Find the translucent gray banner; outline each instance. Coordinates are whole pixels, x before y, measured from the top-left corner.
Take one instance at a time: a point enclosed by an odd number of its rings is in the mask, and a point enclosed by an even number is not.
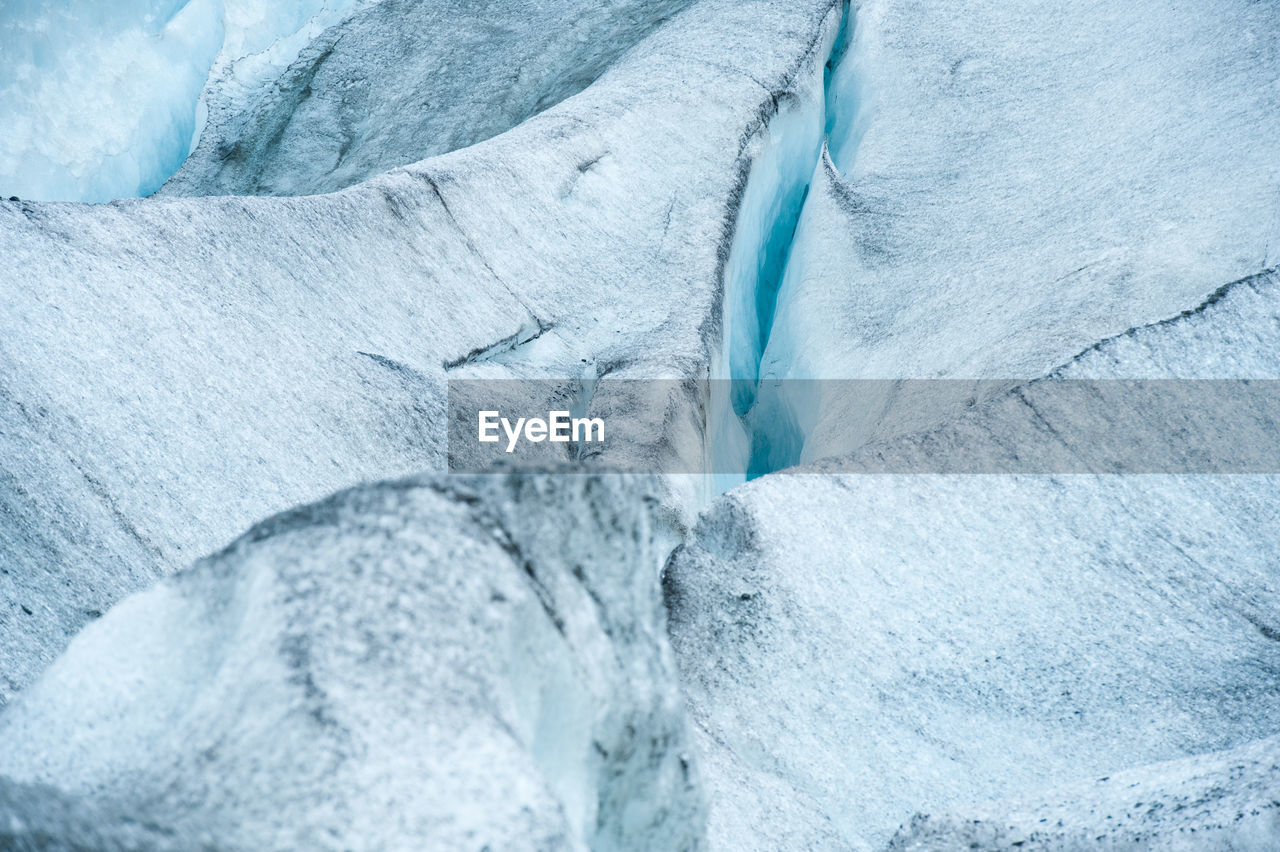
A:
[[[672,380],[644,381],[606,378],[597,380],[462,380],[449,383],[449,470],[469,473],[508,470],[704,474],[747,476],[787,469],[791,472],[928,474],[1069,473],[1280,473],[1280,380],[1038,380],[1033,382],[940,380],[842,380],[769,382]]]

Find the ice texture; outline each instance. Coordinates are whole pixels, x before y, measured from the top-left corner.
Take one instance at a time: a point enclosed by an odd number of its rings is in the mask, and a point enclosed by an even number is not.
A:
[[[18,784],[53,787],[69,800],[67,826],[80,833],[76,813],[125,813],[141,826],[162,826],[168,842],[180,848],[246,849],[598,849],[695,848],[702,833],[702,811],[670,649],[666,642],[658,571],[678,536],[651,480],[636,478],[492,477],[407,480],[356,489],[266,520],[221,552],[121,603],[83,632],[55,665],[0,716],[0,773]],[[32,841],[63,805],[32,808],[0,787],[0,832],[31,823],[22,840]],[[58,848],[90,846],[93,835],[63,835]]]
[[[1133,769],[1059,789],[986,804],[954,814],[918,815],[891,841],[887,852],[936,852],[964,848],[1008,852],[1110,850],[1232,850],[1236,852],[1265,852],[1275,848],[1280,819],[1280,804],[1275,794],[1280,777],[1280,738],[1272,737],[1237,748]]]
[[[673,636],[711,805],[710,836],[716,849],[762,849],[883,843],[912,812],[940,810],[1105,774],[1119,768],[1233,746],[1272,734],[1277,728],[1276,588],[1268,552],[1279,546],[1280,485],[1275,478],[866,476],[767,477],[729,493],[704,515],[690,547],[678,553],[666,572]]]
[[[763,383],[786,378],[1035,378],[1092,342],[1193,306],[1215,289],[1280,261],[1280,20],[1271,5],[1229,0],[1170,6],[1157,2],[1023,3],[1018,8],[977,0],[940,7],[926,0],[870,0],[859,4],[850,46],[838,67],[833,133],[848,129],[814,174],[786,269],[761,371]],[[866,437],[854,429],[814,438],[802,423],[773,440],[785,450],[770,461],[770,469],[851,451]],[[858,400],[791,400],[766,396],[757,420],[784,431],[794,421],[842,418]]]
[[[344,188],[381,172],[492,137],[585,88],[664,21],[688,4],[688,0],[603,4],[570,0],[548,3],[409,2],[405,0],[294,0],[282,4],[253,0],[155,0],[98,4],[16,0],[6,4],[0,31],[6,61],[0,68],[0,113],[9,125],[0,152],[0,193],[25,199],[98,201],[149,195],[166,183],[165,194],[312,194]]]
[[[223,42],[221,0],[129,0],[101,3],[84,0],[68,3],[57,0],[7,0],[0,10],[0,94],[0,197],[93,201],[148,194],[158,188],[180,165],[189,152],[196,123],[197,102],[210,67]]]
[[[93,102],[94,122],[128,137],[123,166],[77,130],[12,136],[30,174],[91,151],[79,181],[181,156],[203,122],[195,153],[159,198],[94,206],[0,201],[0,703],[0,846],[85,848],[834,848],[1108,842],[1176,845],[1194,829],[1226,844],[1280,846],[1268,800],[1279,715],[1280,476],[854,476],[838,473],[877,457],[913,461],[989,448],[1056,378],[1280,378],[1280,87],[1275,4],[1212,0],[1200,4],[786,0],[500,4],[372,0],[275,5],[193,2],[148,19],[109,4],[82,15],[29,4],[4,23],[62,19],[63,46],[12,67]],[[585,477],[400,478],[324,497],[339,488],[443,467],[447,378],[571,378],[575,414],[606,409],[639,440],[622,451],[640,458],[739,458],[757,478],[694,511],[706,481]],[[881,399],[797,394],[784,377],[1011,377],[1013,390],[963,407],[916,408],[889,388]],[[703,417],[632,423],[641,406],[600,387],[604,378],[736,379]],[[115,50],[139,33],[136,78],[84,75],[69,56],[121,69]],[[11,114],[58,119],[27,85]],[[1127,801],[1131,789],[1171,810],[1168,819]]]
[[[213,70],[205,97],[209,117],[195,151],[163,191],[180,195],[241,194],[297,195],[341,189],[386,170],[469,145],[502,132],[585,88],[661,23],[688,4],[688,0],[629,0],[605,4],[575,0],[542,3],[504,2],[381,0],[363,3],[351,15],[308,40],[292,62],[263,71],[224,51],[228,59]]]
[[[792,476],[765,476],[720,498],[704,513],[691,542],[671,559],[665,579],[673,636],[711,799],[710,836],[714,847],[730,849],[882,843],[910,816],[1094,777],[1122,768],[1241,745],[1276,731],[1280,657],[1274,613],[1279,602],[1272,555],[1280,544],[1280,476],[838,476],[819,463]],[[1193,310],[1100,342],[1053,371],[1060,378],[1277,376],[1280,282],[1269,272],[1233,283]],[[981,428],[986,416],[998,427],[1007,410],[997,397],[960,421],[860,451],[925,455],[933,448],[1001,435]]]
[[[297,198],[165,198],[95,206],[0,202],[0,251],[10,272],[0,295],[0,501],[8,521],[0,529],[7,571],[0,573],[0,701],[27,683],[83,624],[125,594],[224,545],[256,520],[359,482],[443,469],[447,376],[673,378],[707,375],[719,326],[720,253],[731,237],[739,178],[794,69],[836,26],[838,3],[700,2],[670,20],[590,88],[493,139],[329,195]],[[701,453],[701,436],[655,425],[638,453]]]
[[[284,4],[250,0],[126,0],[106,3],[8,0],[0,13],[0,47],[6,60],[0,64],[0,113],[6,125],[0,151],[0,197],[97,202],[152,194],[179,168],[192,150],[207,112],[202,96],[211,68],[221,69],[224,84],[250,90],[268,84],[319,31],[342,17],[355,0],[293,0]]]

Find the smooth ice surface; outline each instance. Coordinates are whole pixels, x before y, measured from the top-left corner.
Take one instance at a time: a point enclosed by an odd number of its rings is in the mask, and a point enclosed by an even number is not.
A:
[[[606,4],[576,0],[541,3],[456,0],[365,0],[341,24],[313,34],[288,62],[264,68],[261,60],[238,60],[239,52],[228,50],[213,71],[205,95],[209,117],[193,154],[162,191],[178,195],[244,194],[299,195],[337,190],[386,170],[491,138],[585,88],[659,25],[688,4],[688,0],[628,0]]]
[[[1276,732],[1280,653],[1274,614],[1280,602],[1272,555],[1280,544],[1280,478],[1264,476],[891,476],[823,474],[821,463],[796,474],[763,477],[720,498],[704,513],[691,542],[672,559],[665,578],[674,645],[690,705],[711,804],[712,845],[728,849],[883,843],[908,816],[1094,777],[1141,764],[1235,746]],[[1280,282],[1270,273],[1234,283],[1195,311],[1100,342],[1056,371],[1067,378],[1279,375]],[[863,451],[919,454],[945,443],[986,440],[982,419],[1008,416],[997,398],[958,423]]]
[[[937,852],[965,848],[1005,852],[1043,850],[1066,852],[1106,849],[1176,850],[1183,852],[1212,849],[1239,852],[1267,852],[1280,845],[1280,803],[1275,795],[1280,782],[1280,738],[1272,737],[1237,748],[1124,771],[1114,775],[1042,793],[989,803],[952,814],[918,815],[890,843],[889,852]]]
[[[720,254],[732,236],[739,175],[794,69],[831,30],[838,3],[738,2],[700,3],[670,20],[589,89],[500,136],[335,194],[303,198],[154,199],[93,206],[0,202],[0,253],[11,272],[0,292],[0,502],[8,521],[0,527],[6,571],[0,573],[0,700],[30,681],[79,627],[126,593],[217,548],[262,517],[361,481],[443,469],[445,377],[591,376],[684,378],[707,374],[718,341]],[[702,453],[698,424],[653,425],[644,453]]]
[[[94,814],[123,813],[181,848],[245,849],[665,849],[694,848],[702,833],[701,805],[687,743],[671,651],[666,642],[658,570],[677,537],[654,482],[642,479],[569,477],[456,477],[387,483],[353,490],[262,522],[221,553],[123,602],[84,632],[45,676],[0,715],[0,773],[21,785],[48,785]],[[0,785],[0,834],[26,822],[28,841],[49,830],[87,831],[74,816],[50,828],[66,806],[29,807],[22,788]],[[83,848],[93,837],[54,835],[64,848]]]
[[[816,172],[790,253],[761,378],[1034,378],[1094,341],[1195,305],[1216,288],[1276,264],[1280,242],[1280,20],[1272,5],[1230,0],[1200,3],[1112,2],[1001,4],[975,0],[941,7],[926,0],[870,0],[859,5],[852,43],[838,70],[840,90],[855,89],[853,116],[840,116],[848,137]],[[864,436],[850,432],[807,440],[801,454],[775,459],[773,466],[851,451]],[[782,401],[762,422],[802,419],[820,405],[831,419],[849,411],[849,400]]]

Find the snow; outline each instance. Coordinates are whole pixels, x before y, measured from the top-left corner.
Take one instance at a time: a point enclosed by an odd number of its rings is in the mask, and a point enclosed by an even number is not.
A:
[[[210,118],[191,157],[163,191],[175,195],[248,194],[289,195],[316,194],[346,187],[391,168],[464,147],[499,134],[587,87],[663,22],[688,4],[688,0],[628,0],[606,4],[574,0],[540,3],[407,2],[382,0],[360,4],[338,25],[316,32],[285,61],[238,60],[238,50],[228,50],[212,73],[205,96]],[[242,22],[243,32],[269,31],[273,23]]]
[[[1136,832],[1172,848],[1194,829],[1231,843],[1276,846],[1277,825],[1261,792],[1274,785],[1280,476],[849,476],[886,461],[922,470],[943,454],[996,450],[1059,378],[1280,378],[1280,87],[1279,15],[1245,0],[993,4],[979,0],[699,0],[464,4],[372,0],[268,4],[194,0],[162,7],[6,5],[0,90],[6,172],[34,181],[21,195],[95,199],[149,191],[192,152],[156,197],[97,205],[0,202],[0,809],[0,845],[185,848],[874,848],[1027,842],[1051,818],[1050,845]],[[579,417],[607,411],[629,443],[588,460],[596,469],[741,470],[728,476],[430,476],[446,465],[448,381],[567,379],[561,401]],[[806,378],[1011,378],[961,414],[888,382],[877,398]],[[705,378],[737,380],[705,409],[696,394]],[[1167,818],[1127,802],[1133,790],[1177,813]],[[1045,454],[1067,457],[1074,447],[1049,434]],[[577,454],[546,443],[546,462]],[[1179,428],[1151,411],[1160,437]]]
[[[719,259],[744,159],[743,127],[756,126],[796,66],[829,33],[832,3],[726,3],[700,3],[670,20],[590,88],[497,137],[334,194],[301,198],[164,198],[90,206],[0,202],[0,251],[11,273],[0,293],[0,457],[5,459],[0,502],[14,522],[0,526],[3,549],[0,699],[27,684],[81,626],[122,596],[220,547],[260,518],[360,482],[444,469],[446,378],[578,377],[586,365],[616,379],[708,376],[719,314]],[[649,440],[634,452],[694,457],[668,469],[697,470],[702,436],[636,423]],[[672,483],[696,495],[698,483]],[[491,356],[462,364],[476,350]]]
[[[123,602],[85,631],[43,678],[0,716],[0,772],[19,785],[51,785],[88,813],[127,813],[134,824],[165,826],[168,843],[183,848],[564,848],[691,848],[702,832],[701,799],[692,770],[671,651],[664,639],[658,572],[677,535],[657,507],[656,482],[639,478],[457,477],[403,481],[353,490],[262,522],[221,553]],[[0,794],[0,825],[11,832],[15,817],[35,821],[29,836],[37,837],[52,809],[14,810],[23,797]],[[577,523],[586,515],[600,519],[601,528]]]
[[[1157,2],[1030,3],[1011,13],[1007,6],[973,0],[939,10],[924,0],[872,0],[859,4],[853,39],[835,77],[854,87],[847,136],[814,177],[791,252],[761,373],[761,380],[835,378],[1035,378],[1095,341],[1194,306],[1217,287],[1275,265],[1280,194],[1280,41],[1274,9],[1240,0],[1179,5],[1176,12]],[[807,439],[802,452],[774,461],[773,467],[853,451],[863,436],[848,431],[840,438]],[[826,399],[783,405],[776,421],[842,417],[858,400]]]
[[[1274,794],[1280,770],[1280,738],[1271,737],[1238,748],[1134,769],[1041,794],[985,804],[956,814],[918,815],[890,842],[889,852],[927,852],[963,848],[991,850],[1070,850],[1120,849],[1169,850],[1228,849],[1240,852],[1264,852],[1274,848],[1280,808]]]
[[[858,455],[756,480],[723,496],[704,512],[691,542],[669,562],[665,581],[673,638],[711,799],[710,836],[718,848],[775,848],[796,835],[824,845],[882,844],[911,813],[959,810],[985,799],[1022,794],[1147,763],[1241,745],[1277,730],[1276,673],[1280,668],[1274,614],[1278,603],[1272,555],[1280,544],[1280,477],[838,475],[860,464]],[[1104,340],[1053,371],[1060,378],[1276,376],[1280,281],[1271,271],[1233,283],[1196,310]],[[963,455],[1007,434],[1008,405],[997,397],[966,416],[929,431],[867,447],[860,453],[923,465],[938,448]],[[1010,393],[1008,401],[1032,398],[1045,379]]]
[[[716,848],[771,849],[789,835],[815,834],[825,825],[837,843],[882,844],[912,812],[938,810],[1096,776],[1125,767],[1244,743],[1277,731],[1276,681],[1280,652],[1272,638],[1277,598],[1272,566],[1280,485],[1275,477],[988,477],[795,475],[761,478],[724,496],[703,517],[692,542],[666,569],[672,633],[711,803],[710,835]],[[760,809],[761,791],[772,791],[770,809]]]

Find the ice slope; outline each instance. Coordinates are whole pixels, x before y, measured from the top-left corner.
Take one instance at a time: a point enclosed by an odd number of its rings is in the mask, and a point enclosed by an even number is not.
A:
[[[176,195],[247,194],[292,195],[326,192],[349,186],[383,171],[488,139],[583,89],[660,24],[688,4],[688,0],[628,0],[606,4],[569,0],[548,3],[508,2],[478,4],[464,0],[383,0],[363,3],[344,21],[314,36],[288,65],[243,80],[242,62],[224,61],[213,70],[205,96],[209,117],[194,152],[162,192]]]
[[[223,545],[255,520],[361,481],[441,468],[445,376],[706,376],[720,321],[720,268],[732,234],[746,170],[781,96],[808,74],[821,73],[822,49],[839,21],[837,2],[702,2],[670,20],[587,90],[493,139],[331,195],[301,198],[152,199],[95,206],[0,202],[0,251],[8,271],[0,288],[0,503],[8,522],[0,526],[0,700],[26,684],[80,626],[129,591]],[[637,452],[683,453],[667,429],[653,428],[654,444]]]
[[[678,536],[653,481],[637,477],[492,477],[416,479],[358,488],[268,519],[219,553],[123,602],[83,632],[54,666],[0,716],[0,773],[17,784],[55,787],[72,815],[62,827],[43,823],[65,811],[22,787],[0,788],[0,826],[29,825],[21,840],[77,827],[77,807],[98,814],[123,813],[180,848],[258,849],[688,849],[698,845],[704,823],[666,634],[658,571]],[[75,834],[56,838],[65,849],[88,841]]]
[[[260,0],[115,0],[111,2],[28,0],[6,0],[0,16],[0,111],[6,124],[0,145],[0,197],[17,196],[26,199],[97,201],[151,194],[177,170],[194,145],[206,112],[201,97],[211,69],[234,65],[225,82],[250,89],[267,84],[309,39],[342,16],[351,0],[293,0],[287,3],[265,3]]]
[[[1237,852],[1266,852],[1280,845],[1280,803],[1275,796],[1280,774],[1280,738],[1273,737],[1233,749],[1130,770],[1035,796],[986,804],[958,814],[918,815],[893,839],[888,848],[894,852],[937,852],[962,848],[989,850],[1056,850],[1063,852],[1128,849],[1159,850],[1233,850]]]
[[[585,87],[689,0],[600,4],[579,2],[484,4],[447,0],[293,0],[284,4],[251,0],[131,0],[102,4],[12,0],[0,16],[0,111],[7,125],[0,156],[0,198],[96,201],[149,195],[168,181],[167,194],[312,194],[346,187],[386,170],[495,136]]]
[[[730,849],[881,844],[916,811],[935,812],[1096,777],[1130,767],[1243,744],[1280,731],[1280,655],[1275,617],[1280,598],[1273,556],[1280,544],[1280,478],[1265,476],[892,476],[824,474],[822,464],[758,479],[719,498],[703,515],[690,542],[673,556],[664,576],[674,646],[688,698],[711,808],[709,832],[714,847]],[[1072,377],[1277,376],[1280,284],[1272,272],[1238,281],[1192,311],[1103,341],[1063,365],[1056,375]],[[863,452],[924,453],[941,441],[982,439],[981,428],[949,427]],[[1006,411],[997,398],[970,417]]]
[[[194,852],[198,847],[167,835],[156,827],[141,825],[122,814],[94,806],[46,785],[24,785],[0,777],[0,807],[6,819],[0,826],[0,845],[12,852],[46,852],[71,848],[108,852]]]
[[[869,442],[853,455],[814,463],[813,469],[849,472],[1193,472],[1255,473],[1276,471],[1276,380],[1280,378],[1280,281],[1274,268],[1219,288],[1201,304],[1154,326],[1132,329],[1096,344],[1040,380],[1027,383],[947,383],[873,384],[875,402],[865,407],[865,420],[875,425],[823,423],[815,434],[822,436],[841,427],[890,436]],[[970,408],[974,397],[998,393],[976,412]],[[1149,385],[1109,381],[1116,378],[1154,380]],[[1263,380],[1250,383],[1211,380]]]
[[[768,468],[851,451],[864,436],[848,432],[815,438],[804,431],[820,406],[838,417],[852,402],[842,399],[790,400],[769,387],[778,378],[1034,378],[1093,341],[1195,305],[1216,288],[1277,263],[1280,247],[1280,18],[1273,5],[1234,0],[1172,4],[1151,1],[1009,4],[974,0],[940,6],[925,0],[870,0],[858,4],[853,40],[835,76],[830,122],[834,158],[823,158],[815,172],[789,255],[761,368],[766,387],[758,421],[802,433],[773,436],[782,450]]]

